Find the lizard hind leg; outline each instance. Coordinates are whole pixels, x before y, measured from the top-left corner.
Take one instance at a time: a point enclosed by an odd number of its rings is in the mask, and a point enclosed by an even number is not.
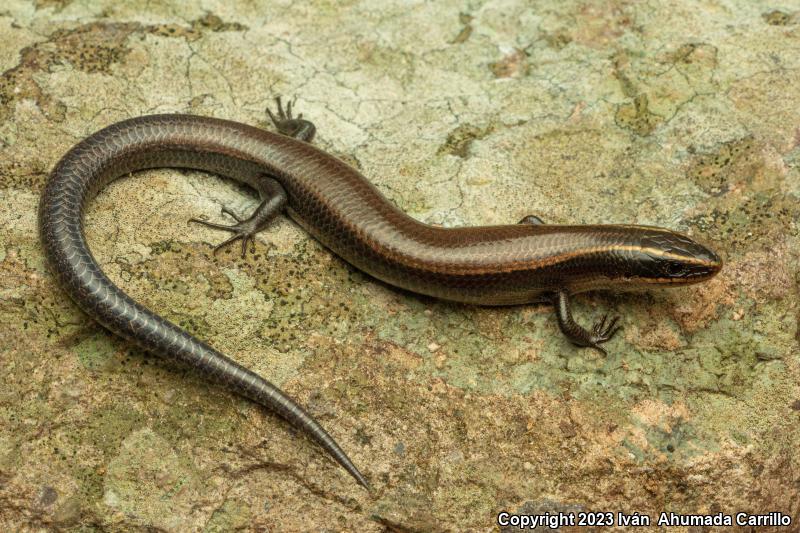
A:
[[[198,223],[216,229],[231,232],[233,235],[214,247],[214,255],[221,249],[237,240],[241,240],[241,254],[244,259],[249,244],[254,242],[255,234],[266,228],[284,208],[288,199],[287,194],[281,185],[275,180],[271,178],[263,177],[263,186],[260,191],[262,201],[253,213],[246,219],[241,218],[227,207],[223,207],[222,212],[234,219],[236,223],[231,225],[219,224],[196,218],[191,218],[189,222]]]

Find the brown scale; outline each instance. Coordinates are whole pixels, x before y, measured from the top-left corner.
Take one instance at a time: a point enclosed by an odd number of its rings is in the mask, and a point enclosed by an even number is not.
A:
[[[109,181],[138,170],[161,167],[180,167],[218,173],[255,188],[262,200],[255,212],[244,220],[228,209],[223,210],[237,221],[229,226],[198,220],[202,224],[233,233],[218,248],[238,240],[245,255],[249,241],[283,211],[331,250],[360,269],[394,286],[445,299],[485,305],[519,304],[547,300],[555,302],[560,329],[574,344],[604,350],[601,346],[618,331],[617,319],[599,321],[589,330],[573,321],[568,298],[574,293],[598,288],[613,289],[687,284],[707,280],[721,269],[719,256],[685,236],[665,229],[625,225],[569,226],[547,225],[531,214],[516,225],[459,228],[439,228],[420,223],[397,209],[355,169],[309,144],[316,130],[311,122],[292,116],[290,104],[285,110],[278,99],[278,114],[269,113],[280,135],[235,122],[189,115],[158,115],[135,118],[109,126],[77,144],[57,164],[48,181],[40,203],[40,235],[50,266],[69,295],[84,311],[112,331],[155,353],[183,361],[238,393],[276,412],[319,444],[365,488],[369,483],[325,430],[295,402],[274,385],[128,297],[105,276],[87,246],[83,231],[83,215],[87,204]]]

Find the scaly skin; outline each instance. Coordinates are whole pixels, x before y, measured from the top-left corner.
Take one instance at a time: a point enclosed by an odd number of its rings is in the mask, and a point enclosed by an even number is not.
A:
[[[177,359],[275,412],[318,443],[364,487],[370,485],[328,433],[302,408],[272,384],[128,297],[106,277],[88,249],[83,230],[83,216],[87,203],[110,181],[138,170],[161,167],[191,168],[221,174],[255,188],[263,198],[260,206],[248,220],[239,220],[231,227],[199,221],[234,234],[226,243],[241,238],[243,255],[250,240],[282,210],[340,257],[375,277],[399,287],[440,298],[484,305],[505,305],[547,300],[556,301],[560,328],[574,344],[598,348],[617,331],[613,324],[598,323],[590,332],[575,323],[569,310],[569,295],[589,289],[679,285],[710,279],[722,266],[716,254],[687,237],[665,229],[626,225],[578,226],[547,225],[531,214],[515,225],[456,228],[433,227],[416,221],[393,206],[355,169],[309,144],[315,130],[312,124],[280,108],[273,118],[282,135],[234,122],[190,115],[154,115],[123,121],[95,133],[72,148],[53,169],[40,203],[40,236],[51,268],[72,299],[88,314],[110,330],[161,356]]]

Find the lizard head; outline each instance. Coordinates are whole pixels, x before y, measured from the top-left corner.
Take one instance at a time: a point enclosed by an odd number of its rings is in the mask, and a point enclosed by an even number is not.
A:
[[[685,235],[665,229],[641,227],[638,246],[631,246],[631,256],[621,271],[622,283],[628,282],[634,285],[685,285],[705,281],[719,273],[723,265],[720,256],[710,249]]]

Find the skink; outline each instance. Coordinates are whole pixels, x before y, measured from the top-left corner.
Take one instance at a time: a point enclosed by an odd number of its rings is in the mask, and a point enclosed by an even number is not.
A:
[[[152,115],[119,122],[93,134],[73,147],[56,165],[42,194],[39,215],[41,240],[52,272],[77,305],[108,329],[157,354],[182,361],[242,395],[276,412],[319,444],[365,488],[369,483],[329,434],[306,411],[274,385],[138,303],[108,279],[90,252],[84,235],[83,218],[87,204],[107,183],[137,170],[160,167],[189,168],[221,174],[254,188],[262,200],[252,215],[244,220],[225,210],[237,222],[231,226],[195,220],[233,234],[221,246],[239,239],[243,255],[254,236],[283,211],[337,255],[369,274],[392,285],[438,298],[483,305],[504,305],[554,301],[559,328],[574,344],[599,349],[620,328],[604,317],[588,330],[572,320],[569,296],[581,291],[682,285],[707,280],[721,270],[722,262],[715,253],[686,236],[661,228],[627,225],[547,225],[531,214],[514,225],[446,228],[426,225],[401,212],[355,169],[310,144],[315,132],[314,125],[278,102],[277,115],[270,114],[280,134],[234,122],[191,115]]]

